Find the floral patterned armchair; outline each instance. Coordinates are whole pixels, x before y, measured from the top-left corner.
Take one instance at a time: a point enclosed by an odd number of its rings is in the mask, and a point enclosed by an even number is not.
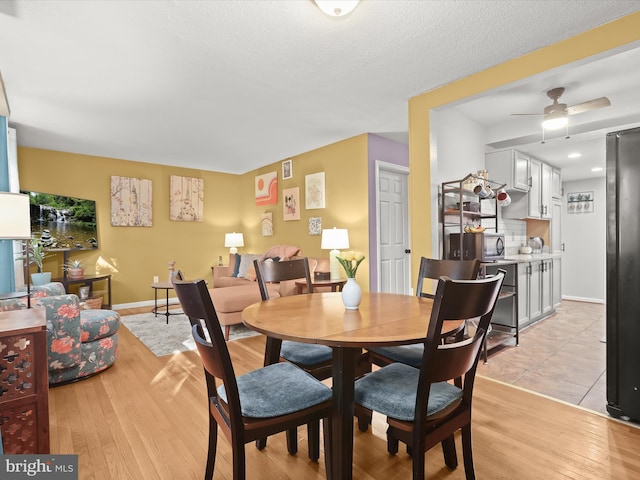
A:
[[[109,310],[82,310],[77,295],[67,294],[62,284],[56,282],[33,287],[31,306],[40,306],[46,308],[46,314],[49,350],[48,355],[49,385],[56,385],[84,378],[107,368],[113,364],[117,356],[118,336],[117,332],[120,324],[120,317],[117,312]],[[26,299],[0,300],[0,311],[26,308]]]

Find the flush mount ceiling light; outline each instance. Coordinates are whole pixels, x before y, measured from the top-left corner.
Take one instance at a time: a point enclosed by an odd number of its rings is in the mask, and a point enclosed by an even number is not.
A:
[[[583,155],[581,153],[577,152],[573,153],[570,153],[568,156],[569,159],[574,159],[579,158]]]
[[[329,16],[336,17],[342,17],[347,15],[356,8],[360,0],[314,0],[319,9]]]
[[[601,167],[595,167],[591,169],[591,172],[599,172],[603,171],[603,168]]]

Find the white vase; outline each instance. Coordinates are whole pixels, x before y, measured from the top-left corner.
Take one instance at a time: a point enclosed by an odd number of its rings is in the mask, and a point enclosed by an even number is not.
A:
[[[362,291],[360,287],[354,278],[347,278],[347,282],[342,289],[342,299],[346,309],[353,310],[358,309],[362,296]]]

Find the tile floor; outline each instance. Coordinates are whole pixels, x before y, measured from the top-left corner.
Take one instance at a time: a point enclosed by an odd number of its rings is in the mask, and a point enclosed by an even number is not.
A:
[[[595,411],[606,414],[606,344],[602,342],[606,333],[606,305],[571,301],[563,301],[555,314],[524,329],[520,334],[520,345],[515,348],[515,339],[510,342],[511,346],[495,350],[491,353],[487,365],[480,361],[477,373],[483,375]]]

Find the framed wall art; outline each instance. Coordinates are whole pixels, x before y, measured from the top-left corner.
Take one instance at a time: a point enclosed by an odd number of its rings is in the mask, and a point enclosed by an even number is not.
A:
[[[117,176],[111,176],[110,196],[111,198],[111,226],[131,226],[152,227],[152,180]]]
[[[283,161],[282,164],[282,178],[285,179],[291,179],[293,175],[292,172],[292,160],[288,159],[290,160]]]
[[[325,208],[325,175],[324,171],[319,173],[311,174],[305,176],[305,205],[306,209],[320,209]]]
[[[299,187],[294,187],[296,188],[285,189],[284,188],[282,192],[283,196],[283,220],[286,221],[296,220],[300,220],[300,214]]]
[[[255,177],[255,202],[256,206],[275,204],[277,204],[278,198],[277,171],[261,175]]]
[[[204,179],[170,175],[170,220],[177,221],[184,221],[203,222]]]
[[[317,235],[321,235],[322,227],[322,222],[321,217],[310,217],[309,220],[309,235],[313,236]]]
[[[270,212],[266,212],[261,215],[262,236],[273,236],[273,214]]]
[[[567,196],[567,209],[569,214],[589,213],[593,213],[594,209],[594,191],[590,192],[583,192],[569,193]]]

